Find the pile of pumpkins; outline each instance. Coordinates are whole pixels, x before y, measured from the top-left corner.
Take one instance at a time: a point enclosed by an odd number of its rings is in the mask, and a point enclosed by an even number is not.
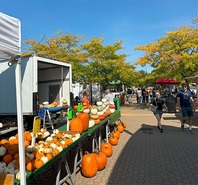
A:
[[[39,133],[35,135],[37,139],[42,139],[34,144],[34,146],[31,145],[33,135],[34,134],[28,131],[24,131],[24,138],[25,160],[26,171],[32,171],[36,169],[40,168],[46,163],[61,152],[65,148],[72,144],[75,141],[80,138],[80,135],[89,128],[95,125],[100,123],[100,120],[104,119],[116,110],[113,102],[107,102],[106,99],[102,99],[102,101],[97,102],[97,105],[87,109],[85,104],[82,112],[78,113],[76,117],[70,120],[70,124],[69,131],[61,132],[57,129],[54,129],[51,135],[47,130],[41,129]],[[16,136],[12,136],[8,139],[4,139],[0,140],[0,173],[6,173],[15,174],[16,179],[20,181],[19,162],[18,135],[18,134],[14,135]],[[106,158],[113,154],[106,152]],[[116,133],[110,135],[115,138]],[[108,148],[105,146],[103,147],[107,150]],[[110,136],[109,142],[112,140]],[[102,143],[101,147],[104,145],[107,145]],[[101,166],[99,169],[102,170]]]
[[[105,141],[101,143],[100,149],[97,149],[95,152],[91,153],[85,152],[85,153],[82,158],[81,167],[81,171],[83,176],[88,178],[93,177],[97,174],[97,171],[101,171],[101,170],[105,169],[105,168],[107,164],[107,158],[112,156],[113,154],[113,147],[111,146],[114,146],[118,144],[118,141],[120,137],[120,133],[122,133],[126,127],[126,124],[119,120],[117,126],[110,134],[109,141]]]
[[[41,141],[41,140],[35,143],[33,147],[31,144],[32,138],[33,136],[31,132],[27,131],[24,132],[24,138],[25,160],[25,166],[27,171],[32,171],[41,167],[50,160],[61,152],[62,150],[70,145],[80,137],[80,133],[77,132],[67,131],[62,132],[56,129],[47,137],[47,138]],[[16,179],[20,181],[19,162],[19,157],[18,138],[18,134],[14,135],[16,136],[12,136],[9,138],[0,140],[0,173],[5,173],[14,174]],[[48,131],[46,131],[42,129],[41,131],[44,133]]]
[[[79,120],[75,118],[70,121],[70,130],[73,130],[78,131],[81,133],[91,127],[95,125],[101,124],[100,123],[100,121],[104,119],[110,115],[111,113],[115,112],[116,109],[115,108],[114,102],[109,102],[105,99],[101,99],[103,100],[96,102],[96,105],[92,105],[89,109],[86,104],[87,103],[83,103],[82,110],[80,113],[77,113],[77,118],[87,117],[86,118],[86,122],[84,118],[83,118],[83,122],[81,119],[83,127],[84,128],[81,128],[80,123],[77,123]],[[74,105],[73,109],[76,110],[77,110],[78,106],[76,105]],[[82,116],[82,113],[87,114],[86,116]],[[77,124],[78,126],[78,128],[76,128]],[[74,123],[75,127],[73,126]],[[88,123],[87,121],[88,118]]]

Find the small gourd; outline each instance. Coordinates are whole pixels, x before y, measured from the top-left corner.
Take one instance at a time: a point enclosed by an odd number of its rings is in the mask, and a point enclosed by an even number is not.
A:
[[[91,114],[93,114],[94,115],[98,113],[98,110],[96,108],[92,108],[91,110]]]
[[[94,120],[89,120],[89,128],[93,127],[95,124]]]
[[[19,180],[21,179],[21,176],[19,171],[16,175],[16,179]],[[26,172],[25,175],[27,175]]]
[[[48,161],[48,158],[46,156],[42,156],[44,157],[41,157],[41,159],[45,165]]]

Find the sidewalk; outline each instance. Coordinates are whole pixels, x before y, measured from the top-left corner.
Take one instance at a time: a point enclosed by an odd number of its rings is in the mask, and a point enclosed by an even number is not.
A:
[[[122,115],[121,120],[127,124],[126,130],[122,133],[117,146],[113,147],[114,153],[112,157],[108,158],[108,163],[105,169],[97,173],[96,177],[88,178],[83,177],[80,172],[77,173],[76,178],[76,185],[161,185],[198,185],[198,111],[195,113],[194,119],[197,123],[193,125],[193,134],[189,134],[188,131],[187,124],[184,131],[181,130],[180,125],[180,113],[165,113],[162,120],[164,133],[160,133],[156,126],[156,121],[154,116],[150,110],[146,106],[134,104],[131,105],[127,104],[121,107],[121,111]]]

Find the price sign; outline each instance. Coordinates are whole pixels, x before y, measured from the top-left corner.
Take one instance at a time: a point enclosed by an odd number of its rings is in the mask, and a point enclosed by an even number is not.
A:
[[[36,134],[40,132],[40,130],[41,118],[37,116],[38,117],[34,117],[33,128],[33,134]]]

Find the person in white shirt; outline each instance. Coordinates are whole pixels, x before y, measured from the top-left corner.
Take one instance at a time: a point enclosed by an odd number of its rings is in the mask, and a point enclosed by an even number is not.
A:
[[[111,94],[109,90],[107,90],[106,89],[104,98],[107,99],[108,102],[113,102],[113,97],[112,92]]]
[[[142,103],[142,92],[140,88],[138,88],[138,90],[136,92],[137,99],[137,103]]]

